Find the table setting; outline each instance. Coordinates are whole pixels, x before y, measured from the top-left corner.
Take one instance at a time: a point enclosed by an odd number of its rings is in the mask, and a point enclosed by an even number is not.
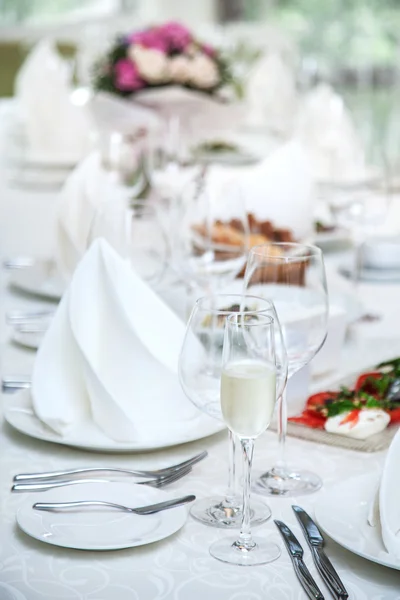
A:
[[[20,130],[19,175],[10,177],[10,163],[2,155],[1,258],[1,338],[2,416],[0,596],[6,600],[111,600],[179,600],[209,596],[210,600],[330,598],[339,599],[400,600],[400,517],[398,512],[400,443],[400,337],[398,327],[400,228],[398,201],[388,171],[367,156],[349,112],[332,87],[317,87],[304,96],[298,95],[291,69],[278,55],[262,56],[240,88],[225,52],[208,44],[177,22],[126,33],[96,62],[91,90],[75,90],[69,73],[47,39],[33,49],[17,78],[16,98],[0,107],[15,118],[1,132],[3,148]],[[40,70],[49,90],[46,102],[56,121],[47,120],[42,96],[28,90]],[[41,176],[57,164],[57,183]],[[232,148],[244,149],[239,162]]]

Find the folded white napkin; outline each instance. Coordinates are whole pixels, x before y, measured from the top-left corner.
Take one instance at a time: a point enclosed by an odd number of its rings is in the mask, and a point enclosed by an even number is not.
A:
[[[71,100],[72,87],[71,78],[71,71],[66,61],[61,58],[56,49],[54,43],[48,40],[43,40],[35,46],[25,61],[17,75],[15,89],[20,113],[25,126],[28,144],[28,156],[38,161],[76,163],[89,149],[91,122],[86,107],[73,104]]]
[[[70,279],[77,265],[87,248],[90,230],[96,213],[107,197],[111,185],[109,175],[102,166],[100,154],[96,152],[91,154],[78,165],[68,178],[59,196],[58,202],[56,226],[56,257],[58,268],[66,281]]]
[[[132,270],[128,263],[121,258],[105,240],[97,239],[77,267],[70,285],[61,302],[39,349],[33,371],[32,392],[34,411],[41,420],[62,436],[90,418],[110,438],[116,441],[148,441],[169,433],[182,433],[198,412],[184,396],[177,375],[178,359],[186,326]]]
[[[315,199],[314,186],[310,161],[307,153],[301,143],[296,140],[291,140],[281,146],[262,161],[254,166],[238,169],[230,169],[216,168],[210,173],[209,180],[210,189],[215,193],[216,202],[228,182],[239,186],[244,199],[247,211],[255,214],[257,218],[264,220],[271,220],[276,227],[288,228],[292,230],[297,238],[301,239],[310,234],[312,230]],[[221,214],[220,218],[225,218],[230,215]]]
[[[310,154],[313,164],[313,172],[318,180],[324,181],[349,183],[365,179],[367,173],[363,146],[357,132],[351,116],[342,99],[331,87],[322,83],[306,95],[300,107],[296,131],[296,135],[302,142]]]
[[[279,53],[274,52],[265,55],[259,59],[250,74],[246,87],[246,97],[248,109],[246,124],[254,127],[267,126],[273,130],[288,135],[292,130],[299,103],[294,73],[290,66],[284,61]]]
[[[388,451],[385,461],[378,493],[378,505],[382,536],[383,541],[386,548],[389,553],[400,560],[400,472],[399,468],[400,454],[400,429],[393,439]]]

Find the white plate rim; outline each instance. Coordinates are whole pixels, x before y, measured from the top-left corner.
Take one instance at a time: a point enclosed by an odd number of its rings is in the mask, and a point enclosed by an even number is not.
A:
[[[328,501],[326,495],[321,497],[314,507],[314,512],[317,523],[323,532],[341,546],[352,553],[377,564],[397,570],[400,570],[400,561],[395,559],[396,563],[391,562],[391,559],[387,560],[383,560],[378,557],[354,548],[351,544],[344,542],[342,538],[338,535],[337,530],[333,531],[324,525],[324,519],[321,515],[321,511],[326,509],[327,502],[331,503],[335,502],[335,510],[338,510],[337,501],[333,501],[331,495]],[[368,473],[357,477],[344,480],[339,485],[335,487],[334,493],[335,497],[340,496],[340,488],[351,485],[356,489],[362,489],[362,485],[366,480],[370,486],[376,488],[379,478],[379,474],[372,474]],[[365,521],[365,528],[369,527]],[[390,557],[389,553],[386,554]]]
[[[29,494],[24,502],[18,509],[16,515],[16,521],[19,527],[24,533],[32,538],[50,545],[72,549],[94,551],[110,551],[131,548],[151,544],[171,536],[182,528],[187,519],[187,510],[185,506],[176,507],[173,511],[174,519],[171,519],[171,512],[167,511],[158,513],[165,527],[167,525],[167,533],[163,532],[158,534],[155,533],[138,542],[107,544],[99,545],[99,544],[88,547],[72,543],[59,543],[55,540],[50,538],[44,538],[33,534],[31,530],[22,522],[23,516],[28,512],[32,511],[32,504],[37,501],[43,501],[44,496],[43,493]],[[150,496],[148,502],[151,503],[166,500],[177,496],[176,491],[174,494],[153,488],[144,487]],[[67,501],[64,496],[68,493],[66,487],[52,490],[46,493],[45,501]],[[72,497],[74,496],[73,492],[78,492],[79,499],[85,499],[82,495],[82,490],[84,495],[86,491],[94,486],[98,486],[103,484],[89,482],[85,482],[75,487],[72,492]],[[127,489],[126,485],[133,489],[139,488],[143,491],[144,486],[139,486],[131,482],[114,482],[107,482],[107,486],[113,486],[114,490],[118,487]],[[57,498],[60,492],[62,498]],[[69,489],[71,492],[73,486]]]
[[[36,422],[41,428],[43,425],[37,417],[32,412],[31,416],[26,412],[33,407],[26,401],[30,396],[29,390],[22,390],[11,394],[3,394],[3,410],[4,418],[9,425],[19,432],[32,438],[61,445],[90,451],[106,453],[118,453],[141,452],[173,447],[183,444],[199,440],[222,431],[226,428],[225,424],[204,414],[199,411],[198,419],[200,424],[203,423],[203,431],[200,435],[197,433],[190,435],[186,438],[182,439],[161,440],[159,443],[153,442],[146,444],[124,443],[120,443],[110,440],[106,445],[97,443],[90,443],[65,436],[63,438],[59,437],[49,429],[49,433],[37,432],[24,426],[14,416],[23,411],[25,416],[28,416],[34,427]]]

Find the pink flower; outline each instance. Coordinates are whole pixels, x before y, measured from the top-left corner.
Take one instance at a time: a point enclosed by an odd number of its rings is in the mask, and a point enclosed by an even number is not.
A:
[[[168,44],[164,38],[160,33],[160,30],[157,28],[150,29],[134,33],[128,37],[128,42],[131,44],[139,44],[145,48],[158,50],[166,54],[168,48]]]
[[[212,58],[215,57],[216,51],[211,45],[207,44],[202,44],[202,51],[208,56]]]
[[[184,26],[179,23],[175,22],[169,22],[159,28],[159,30],[162,36],[166,41],[170,50],[184,51],[187,47],[192,41],[192,36],[189,30]]]
[[[145,82],[141,78],[135,64],[129,59],[125,58],[117,61],[114,66],[115,80],[115,84],[116,88],[122,91],[135,91],[145,87]]]

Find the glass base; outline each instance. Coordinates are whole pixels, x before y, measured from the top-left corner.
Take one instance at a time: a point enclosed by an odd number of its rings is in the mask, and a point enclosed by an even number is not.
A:
[[[237,505],[227,503],[226,498],[222,496],[217,496],[198,500],[191,506],[190,513],[193,518],[206,525],[219,528],[230,529],[240,529],[243,515],[241,504]],[[265,523],[271,516],[271,509],[263,502],[251,499],[251,526],[256,526]]]
[[[322,481],[319,476],[309,471],[286,468],[284,469],[274,468],[267,472],[254,475],[252,490],[258,494],[266,496],[286,496],[286,497],[310,494],[319,490],[322,485]]]
[[[273,561],[280,557],[281,551],[277,544],[269,542],[262,538],[257,537],[253,538],[254,546],[250,549],[245,548],[233,537],[224,538],[212,544],[209,550],[210,554],[215,558],[223,562],[241,566],[255,566],[265,564]]]

